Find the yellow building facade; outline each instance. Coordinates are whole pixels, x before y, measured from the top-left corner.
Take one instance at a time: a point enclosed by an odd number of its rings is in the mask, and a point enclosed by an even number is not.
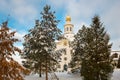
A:
[[[64,49],[65,51],[61,53],[61,54],[58,66],[57,67],[57,71],[61,72],[64,71],[70,71],[71,70],[69,66],[69,64],[71,60],[72,49],[69,44],[72,40],[73,42],[74,36],[73,30],[74,26],[71,22],[71,17],[69,16],[66,17],[66,22],[64,26],[64,30],[63,37],[65,38],[58,40],[60,41],[56,41],[56,50]]]

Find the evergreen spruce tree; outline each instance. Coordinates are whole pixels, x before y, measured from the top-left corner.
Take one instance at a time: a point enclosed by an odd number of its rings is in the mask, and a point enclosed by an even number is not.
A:
[[[60,29],[57,28],[57,23],[58,25],[59,20],[56,20],[56,18],[54,14],[56,13],[54,11],[53,13],[50,9],[52,8],[50,6],[46,5],[41,13],[42,16],[41,17],[40,25],[43,29],[45,33],[47,38],[46,43],[47,43],[46,52],[44,53],[45,55],[45,60],[46,64],[45,62],[46,70],[46,80],[48,80],[48,68],[50,67],[50,63],[57,62],[55,59],[54,57],[53,59],[54,52],[56,47],[55,42],[55,40],[59,38],[61,32]]]
[[[82,51],[83,47],[82,49],[83,40],[84,41],[82,37],[84,37],[84,35],[83,35],[86,31],[86,27],[83,25],[82,29],[78,31],[78,33],[74,36],[75,38],[73,42],[71,44],[71,48],[72,46],[74,51],[72,55],[72,61],[71,59],[70,65],[72,69],[73,73],[75,71],[73,70],[80,69],[81,63],[81,58],[83,51],[82,53],[83,49]]]
[[[51,11],[50,10],[50,6],[46,5],[43,9],[43,11],[41,13],[41,19],[39,23],[38,21],[36,22],[40,24],[36,24],[36,26],[28,32],[30,33],[25,36],[24,50],[25,48],[24,52],[27,54],[25,56],[27,60],[28,61],[24,62],[29,64],[24,66],[26,66],[33,69],[38,72],[38,70],[41,74],[41,70],[46,72],[46,80],[48,80],[48,72],[51,68],[52,66],[53,68],[56,63],[57,63],[57,59],[55,57],[57,56],[55,50],[56,46],[55,44],[55,40],[59,37],[61,32],[57,27],[58,22],[59,22],[56,18],[54,14],[56,13]],[[42,70],[43,67],[46,70]]]
[[[45,37],[45,33],[43,31],[42,26],[41,28],[39,20],[36,20],[35,26],[34,28],[29,30],[29,33],[25,35],[24,40],[25,38],[25,42],[23,43],[24,49],[25,56],[24,54],[23,57],[24,58],[27,60],[24,62],[23,61],[23,65],[27,68],[31,69],[33,72],[38,73],[39,73],[40,78],[41,76],[42,68],[44,68],[43,66],[45,65],[44,62],[45,57],[44,59],[45,55],[44,54],[45,50],[44,47],[47,47],[47,43],[45,43],[45,41],[47,37]]]
[[[81,64],[81,74],[84,78],[84,80],[109,80],[110,76],[111,75],[109,74],[113,72],[113,68],[111,64],[110,54],[111,50],[111,44],[109,44],[109,39],[110,39],[104,28],[102,22],[101,24],[100,20],[98,16],[95,16],[92,20],[92,25],[91,23],[90,28],[84,27],[80,30],[79,31],[76,35],[74,43],[75,42],[76,42],[74,47],[75,53],[74,52],[75,56],[75,57],[79,55],[80,56]]]

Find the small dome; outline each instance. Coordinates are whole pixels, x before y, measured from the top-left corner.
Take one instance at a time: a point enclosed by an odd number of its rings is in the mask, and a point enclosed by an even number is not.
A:
[[[66,21],[71,21],[71,17],[69,16],[67,16],[66,19]]]

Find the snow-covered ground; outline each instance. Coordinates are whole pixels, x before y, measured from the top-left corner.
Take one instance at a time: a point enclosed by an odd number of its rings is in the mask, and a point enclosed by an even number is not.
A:
[[[59,80],[82,80],[79,74],[69,74],[65,72],[59,72],[61,73],[56,73],[57,77],[58,75]],[[32,74],[30,75],[25,77],[25,80],[45,80],[44,74],[42,78],[41,77],[40,79],[38,74]],[[115,69],[112,76],[111,80],[120,80],[120,69]]]
[[[113,73],[112,79],[110,80],[120,80],[120,69],[115,69]]]

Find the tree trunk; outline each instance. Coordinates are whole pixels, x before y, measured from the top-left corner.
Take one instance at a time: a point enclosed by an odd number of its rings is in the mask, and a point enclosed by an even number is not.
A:
[[[51,66],[52,68],[51,64],[51,60],[50,60],[49,61],[49,65],[48,68],[50,72],[51,70]],[[50,59],[50,56],[49,58]]]
[[[46,80],[48,80],[48,71],[47,60],[47,54],[46,57],[46,66],[45,64],[46,68]]]
[[[42,77],[41,70],[41,61],[40,64],[40,68],[39,73],[39,77]]]
[[[99,72],[97,71],[96,75],[96,79],[94,80],[100,80]]]

